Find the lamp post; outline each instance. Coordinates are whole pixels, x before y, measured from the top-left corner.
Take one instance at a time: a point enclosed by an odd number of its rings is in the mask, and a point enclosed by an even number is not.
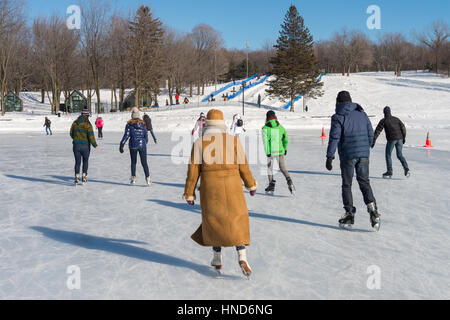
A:
[[[245,114],[245,92],[246,82],[244,81],[242,82],[243,92],[243,100],[242,98],[243,104],[243,117]]]

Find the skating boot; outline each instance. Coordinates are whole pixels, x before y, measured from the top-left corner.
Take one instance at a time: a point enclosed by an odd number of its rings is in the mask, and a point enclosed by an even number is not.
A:
[[[268,194],[273,195],[275,190],[276,182],[275,180],[272,180],[272,183],[271,181],[269,185],[265,190],[266,194]]]
[[[354,224],[355,220],[355,213],[356,210],[353,211],[355,212],[348,212],[339,220],[340,229],[351,230]]]
[[[75,183],[74,181],[75,185],[78,185],[80,182],[80,176],[81,175],[77,174],[75,176]]]
[[[404,168],[405,176],[408,178],[410,178],[411,172],[410,174],[410,170],[411,169],[407,168],[405,170]]]
[[[296,190],[292,180],[293,179],[289,178],[287,180],[289,190],[293,196],[294,195],[295,195]]]
[[[393,172],[387,171],[389,172],[384,173],[383,176],[384,179],[391,179],[393,175]]]
[[[222,269],[222,253],[220,252],[215,252],[214,250],[214,254],[213,259],[211,263],[211,266],[215,268],[217,272],[221,273],[220,272]]]
[[[247,260],[246,251],[246,249],[244,249],[238,251],[238,255],[239,265],[244,275],[248,278],[251,276],[252,272],[252,270]]]
[[[136,185],[136,177],[131,177],[130,184],[132,185]]]
[[[378,231],[380,230],[381,222],[381,216],[378,212],[377,207],[375,203],[372,203],[368,205],[368,211],[370,215],[370,220],[372,227]]]
[[[147,185],[150,187],[152,184],[152,182],[151,177],[147,177],[146,180]]]
[[[82,183],[85,184],[88,182],[87,178],[87,174],[83,173],[82,178]]]

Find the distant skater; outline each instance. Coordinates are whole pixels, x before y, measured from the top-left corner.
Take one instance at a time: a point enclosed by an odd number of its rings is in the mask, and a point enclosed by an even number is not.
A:
[[[157,140],[154,133],[152,123],[152,121],[149,115],[145,113],[143,119],[146,124],[147,130],[147,131],[151,133],[153,139],[155,144],[157,144]]]
[[[49,118],[47,117],[45,117],[45,121],[43,126],[46,128],[46,134],[49,135],[49,134],[52,135],[51,124],[51,122]]]
[[[198,130],[198,134],[200,138],[201,137],[203,136],[203,133],[206,128],[206,118],[204,113],[202,112],[200,115],[199,119],[197,120],[194,128],[192,131],[191,135],[194,136],[196,131]]]
[[[244,123],[242,118],[240,114],[236,114],[233,116],[233,120],[232,124],[230,128],[231,134],[238,137],[238,138],[246,131],[244,127]]]
[[[95,138],[95,134],[92,125],[89,120],[90,113],[87,109],[83,110],[81,115],[72,125],[70,131],[70,135],[73,140],[73,151],[75,159],[75,184],[79,184],[80,180],[80,173],[81,161],[83,165],[82,170],[82,180],[83,184],[87,183],[87,179],[90,153],[91,149],[91,144],[94,148],[98,148]]]
[[[150,176],[149,168],[147,160],[147,153],[148,133],[145,121],[140,119],[140,112],[138,108],[134,108],[132,111],[132,119],[126,124],[125,132],[120,144],[120,153],[124,154],[124,148],[125,144],[129,141],[129,146],[131,162],[131,179],[130,184],[135,186],[136,182],[136,175],[137,157],[139,153],[140,160],[144,170],[147,185],[150,186],[152,184]]]
[[[393,174],[392,152],[395,146],[397,156],[403,167],[405,176],[408,177],[410,176],[410,170],[407,162],[403,155],[403,146],[406,142],[406,128],[404,124],[401,120],[396,117],[392,116],[390,107],[386,106],[384,110],[384,117],[379,123],[376,129],[373,143],[371,148],[374,148],[377,140],[382,131],[385,130],[387,142],[385,154],[387,167],[387,172],[383,174],[383,178],[391,178]]]
[[[96,127],[98,131],[98,137],[99,139],[103,139],[103,133],[104,121],[100,116],[98,119],[97,117],[96,123]]]

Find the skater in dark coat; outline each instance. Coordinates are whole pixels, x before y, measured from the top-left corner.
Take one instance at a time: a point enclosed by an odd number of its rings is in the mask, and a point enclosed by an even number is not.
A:
[[[138,108],[134,108],[132,111],[132,119],[126,124],[125,132],[120,144],[120,153],[124,154],[124,148],[125,144],[129,141],[129,145],[131,161],[131,171],[132,175],[130,184],[135,185],[136,183],[136,173],[137,157],[139,153],[141,161],[146,177],[147,186],[151,186],[152,182],[151,182],[148,164],[147,159],[147,153],[148,133],[146,125],[144,121],[140,119],[140,112]]]
[[[403,146],[406,141],[406,128],[404,124],[401,120],[396,117],[392,116],[390,107],[386,106],[384,110],[385,117],[380,121],[376,129],[373,143],[371,148],[375,148],[376,141],[383,130],[385,130],[387,142],[386,149],[386,156],[387,172],[382,176],[386,178],[392,177],[393,173],[392,154],[394,147],[396,148],[397,157],[400,161],[404,169],[405,176],[409,177],[409,167],[407,162],[403,155]]]
[[[157,144],[157,140],[154,133],[152,123],[152,121],[149,115],[145,114],[144,115],[143,119],[146,124],[147,129],[151,134],[155,144]]]
[[[343,91],[338,94],[336,108],[336,114],[332,117],[330,137],[327,153],[327,158],[326,167],[330,172],[333,168],[332,163],[335,158],[336,149],[338,149],[343,183],[342,186],[342,192],[344,207],[346,213],[343,218],[339,221],[341,227],[350,227],[354,224],[354,220],[356,209],[353,205],[352,186],[352,181],[356,170],[357,179],[371,218],[372,227],[379,229],[380,223],[380,216],[377,210],[375,198],[370,184],[369,171],[370,145],[372,145],[374,136],[372,124],[361,106],[352,102],[349,92]]]
[[[50,118],[49,120],[48,117],[45,117],[45,121],[43,126],[46,128],[46,134],[49,135],[49,134],[52,135],[51,124]]]

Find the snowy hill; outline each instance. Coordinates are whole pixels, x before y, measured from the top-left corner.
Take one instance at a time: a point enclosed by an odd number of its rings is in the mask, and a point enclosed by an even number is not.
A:
[[[178,153],[179,138],[188,137],[199,114],[213,106],[203,105],[182,109],[151,112],[159,145],[149,145],[149,164],[154,185],[145,188],[142,170],[138,164],[138,186],[129,186],[130,170],[129,154],[119,154],[119,144],[128,114],[105,114],[105,135],[98,150],[92,150],[88,186],[74,188],[72,146],[68,131],[75,116],[50,117],[56,134],[46,137],[42,128],[44,115],[48,115],[49,106],[39,104],[39,93],[23,93],[26,112],[0,118],[0,227],[0,299],[226,299],[450,299],[450,228],[448,191],[450,187],[450,80],[422,73],[405,73],[399,80],[386,73],[367,73],[346,77],[330,75],[323,78],[325,93],[321,99],[308,102],[310,113],[278,111],[280,121],[287,129],[291,140],[286,164],[297,187],[297,197],[291,197],[283,178],[277,173],[277,192],[272,198],[263,194],[267,182],[265,157],[259,158],[250,167],[260,187],[255,197],[246,196],[250,214],[251,240],[248,255],[254,274],[249,282],[240,273],[234,248],[224,250],[224,274],[220,278],[209,266],[213,252],[196,244],[189,238],[201,223],[200,206],[190,207],[182,200],[189,152]],[[328,128],[337,93],[347,89],[372,117],[375,126],[385,105],[389,105],[408,127],[407,145],[404,152],[413,173],[409,181],[402,175],[400,163],[394,158],[394,180],[382,180],[381,175],[385,170],[383,137],[373,151],[371,159],[371,181],[382,218],[382,229],[377,233],[371,229],[368,215],[357,186],[353,190],[357,212],[355,229],[351,233],[339,230],[337,221],[342,216],[341,181],[338,161],[334,162],[335,169],[330,173],[324,168],[326,147],[319,137],[323,126]],[[247,106],[245,118],[247,138],[261,129],[267,110]],[[229,124],[234,113],[241,112],[238,103],[225,105],[217,101]],[[74,270],[80,271],[81,288],[73,290],[67,284]],[[249,103],[264,93],[264,85],[248,92]],[[422,147],[429,129],[436,149],[426,150]],[[370,286],[374,270],[380,274],[380,289]],[[264,99],[262,104],[280,108],[284,102]]]

